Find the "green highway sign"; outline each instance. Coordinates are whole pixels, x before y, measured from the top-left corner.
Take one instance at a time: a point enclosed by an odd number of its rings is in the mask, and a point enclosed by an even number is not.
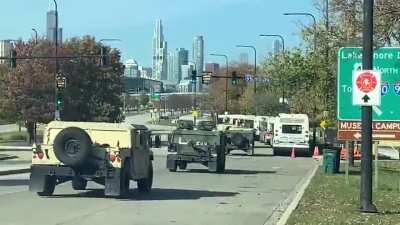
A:
[[[383,47],[375,50],[374,53],[373,60],[374,70],[378,70],[382,72],[381,83],[381,105],[373,110],[373,121],[400,121],[400,48]],[[352,80],[353,72],[362,69],[362,48],[352,47],[348,47],[344,48],[341,48],[338,53],[338,66],[337,89],[337,118],[342,121],[347,120],[361,120],[361,107],[352,104],[352,99],[353,95],[352,90],[353,85]]]
[[[160,101],[160,94],[158,93],[153,93],[151,97],[152,101]]]

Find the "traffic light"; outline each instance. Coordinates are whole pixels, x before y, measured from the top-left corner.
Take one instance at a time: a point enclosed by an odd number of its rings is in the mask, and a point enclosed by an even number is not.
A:
[[[233,70],[232,75],[232,80],[231,81],[232,85],[238,85],[239,81],[239,78],[235,70],[234,72]]]
[[[14,69],[17,67],[17,61],[16,56],[17,58],[17,53],[15,49],[12,49],[10,52],[10,66],[13,70]]]
[[[211,82],[212,74],[211,72],[203,72],[202,77],[202,83],[207,85]]]
[[[57,92],[56,105],[56,110],[61,110],[63,106],[63,104],[62,95],[60,91]]]
[[[197,79],[197,71],[195,70],[193,70],[191,75],[191,79],[192,81],[196,81]]]
[[[106,47],[102,46],[101,48],[100,59],[100,65],[101,67],[105,67],[107,64],[107,57],[106,53],[107,51]]]

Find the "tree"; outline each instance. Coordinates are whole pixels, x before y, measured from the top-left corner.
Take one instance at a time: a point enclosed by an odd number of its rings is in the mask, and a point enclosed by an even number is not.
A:
[[[144,94],[143,93],[140,97],[140,98],[139,102],[140,100],[140,105],[145,106],[149,103],[149,99],[150,100],[148,95]]]
[[[109,53],[109,66],[106,68],[98,68],[98,57],[84,58],[79,58],[68,60],[59,60],[60,70],[61,74],[67,78],[67,88],[62,91],[63,101],[63,106],[61,113],[63,120],[72,121],[95,121],[114,122],[122,120],[122,101],[120,97],[122,92],[122,83],[121,79],[123,72],[123,66],[120,60],[120,54],[117,50]],[[0,86],[4,87],[5,92],[0,99],[0,116],[11,121],[18,119],[29,121],[46,123],[50,121],[54,118],[55,95],[55,59],[31,59],[29,60],[19,60],[16,69],[10,70],[0,79]],[[75,38],[63,43],[59,50],[59,56],[65,56],[94,55],[100,52],[101,43],[95,42],[94,38],[88,37]],[[54,56],[54,46],[45,40],[40,40],[36,45],[34,41],[24,42],[21,41],[16,44],[16,49],[19,56]]]

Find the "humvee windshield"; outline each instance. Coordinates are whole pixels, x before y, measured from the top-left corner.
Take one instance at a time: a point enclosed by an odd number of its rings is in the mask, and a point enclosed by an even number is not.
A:
[[[216,135],[212,135],[194,134],[175,134],[173,138],[172,143],[179,144],[187,144],[191,141],[196,145],[219,145],[220,143],[220,137]]]

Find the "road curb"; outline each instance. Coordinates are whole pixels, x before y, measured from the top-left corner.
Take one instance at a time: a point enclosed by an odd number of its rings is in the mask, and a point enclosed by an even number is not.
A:
[[[294,189],[290,194],[288,198],[287,198],[275,208],[272,214],[269,218],[264,224],[265,225],[270,225],[274,224],[279,225],[284,225],[288,222],[287,221],[292,213],[297,207],[301,199],[304,194],[305,190],[309,185],[312,179],[315,175],[319,168],[320,164],[319,162],[316,162],[314,166],[300,182],[296,185]]]
[[[16,174],[27,173],[31,171],[31,169],[29,168],[23,168],[21,169],[16,169],[10,170],[0,171],[0,176],[11,175]]]

